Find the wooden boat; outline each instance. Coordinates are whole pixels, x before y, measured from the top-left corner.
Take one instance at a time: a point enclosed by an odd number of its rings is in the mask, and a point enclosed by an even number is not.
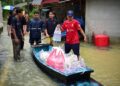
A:
[[[66,74],[62,72],[60,72],[60,71],[53,68],[44,63],[40,58],[39,53],[41,50],[48,51],[52,48],[50,45],[46,44],[41,44],[43,45],[32,46],[32,52],[33,58],[38,67],[40,67],[40,69],[44,71],[44,72],[52,77],[56,78],[61,81],[65,83],[70,83],[80,80],[90,80],[90,75],[93,71],[94,70],[88,67],[86,67],[84,73],[81,71],[74,73]]]

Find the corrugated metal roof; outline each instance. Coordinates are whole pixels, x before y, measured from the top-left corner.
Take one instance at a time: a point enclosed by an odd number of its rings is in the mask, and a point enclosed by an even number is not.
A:
[[[61,0],[33,0],[32,5],[37,5],[46,4],[53,3],[57,3]]]
[[[57,3],[61,0],[43,0],[42,3],[43,4],[55,3]]]

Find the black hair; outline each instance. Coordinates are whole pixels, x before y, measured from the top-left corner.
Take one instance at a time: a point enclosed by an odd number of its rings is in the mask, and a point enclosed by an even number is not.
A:
[[[13,13],[13,11],[9,11],[9,15],[12,15]]]
[[[51,13],[55,15],[56,15],[55,11],[49,11],[49,13]]]
[[[34,14],[39,14],[39,12],[37,11],[35,11]]]
[[[23,10],[21,8],[17,8],[16,10],[16,14],[22,13]]]
[[[29,14],[26,10],[25,13],[25,14]]]
[[[16,7],[12,10],[14,11],[21,8],[17,7]]]

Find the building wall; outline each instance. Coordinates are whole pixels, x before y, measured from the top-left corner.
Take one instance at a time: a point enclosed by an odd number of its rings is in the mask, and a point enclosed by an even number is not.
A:
[[[114,41],[120,42],[120,0],[87,0],[86,3],[86,29],[87,35],[88,33],[90,37],[91,35],[91,31],[94,31],[96,34],[105,33],[109,35],[111,39],[111,41],[112,41],[116,42]]]

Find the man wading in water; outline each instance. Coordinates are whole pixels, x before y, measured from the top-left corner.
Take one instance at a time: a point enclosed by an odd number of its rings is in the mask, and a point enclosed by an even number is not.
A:
[[[16,14],[12,20],[12,26],[13,40],[13,45],[14,59],[16,61],[21,61],[22,60],[20,56],[21,46],[22,40],[23,42],[23,37],[22,30],[23,26],[21,21],[22,13],[22,9],[18,8],[17,10],[16,8]]]
[[[72,10],[69,10],[67,13],[67,20],[65,21],[64,22],[62,26],[62,31],[66,31],[66,36],[65,49],[65,53],[69,53],[71,49],[72,49],[75,55],[77,55],[79,61],[80,52],[79,54],[80,46],[79,47],[80,44],[78,31],[84,36],[84,40],[86,43],[87,39],[86,36],[81,27],[78,21],[73,18],[74,16],[74,14]]]

